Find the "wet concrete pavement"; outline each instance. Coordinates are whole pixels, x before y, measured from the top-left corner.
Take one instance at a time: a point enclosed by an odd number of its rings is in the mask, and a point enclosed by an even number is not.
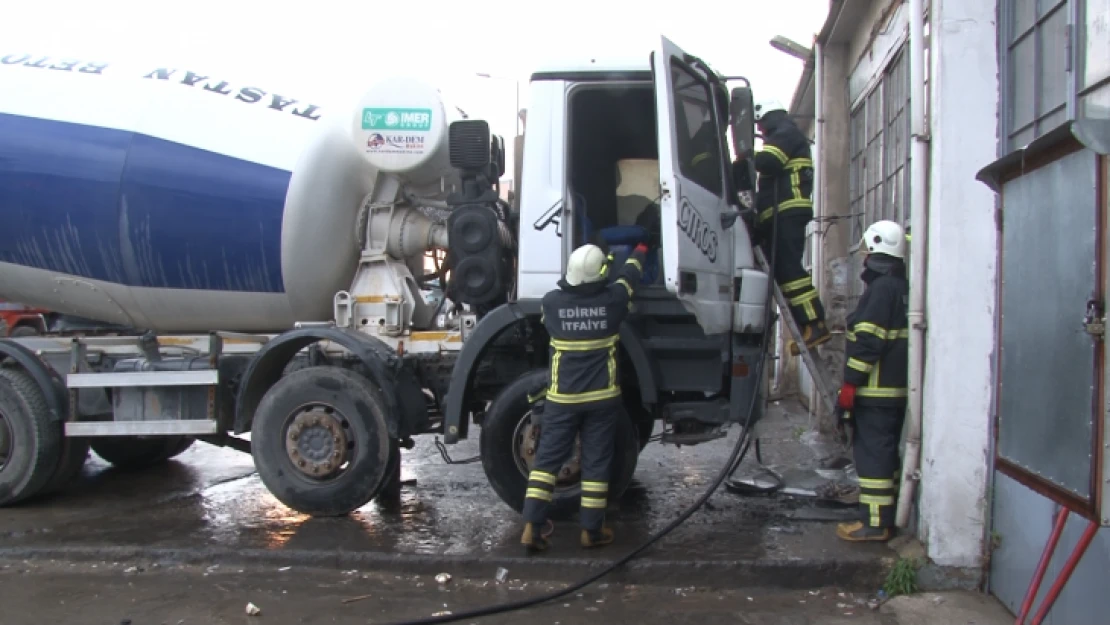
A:
[[[503,585],[489,579],[453,577],[441,586],[432,576],[397,575],[355,570],[320,570],[301,567],[155,566],[104,562],[0,561],[0,625],[25,625],[32,622],[65,625],[192,625],[278,625],[395,623],[529,599],[565,589],[566,584],[531,582],[511,577]],[[748,588],[731,589],[602,583],[522,611],[457,621],[487,625],[518,623],[573,625],[592,623],[636,623],[640,625],[717,624],[794,625],[816,623],[827,625],[924,625],[928,623],[1006,625],[1013,619],[994,599],[966,592],[898,597],[880,606],[869,597],[834,587],[796,590]],[[262,611],[255,616],[246,616],[248,601]]]
[[[403,455],[403,479],[407,480],[399,507],[372,503],[346,518],[313,519],[290,510],[271,497],[255,474],[249,454],[199,444],[164,466],[138,473],[117,472],[93,455],[79,481],[55,497],[0,511],[0,557],[51,557],[72,559],[145,560],[175,563],[245,563],[356,568],[490,578],[500,565],[531,579],[570,581],[629,552],[698,498],[728,459],[736,434],[728,438],[690,448],[651,444],[641,456],[634,486],[610,516],[618,541],[599,553],[578,549],[574,523],[558,523],[551,550],[539,557],[525,557],[519,547],[519,517],[498,498],[486,482],[480,463],[448,465],[442,461],[431,437],[418,438],[418,447]],[[702,510],[611,579],[666,584],[689,582],[734,587],[768,585],[804,589],[834,584],[853,590],[874,591],[894,556],[884,545],[846,545],[833,537],[834,520],[845,512],[814,509],[810,501],[785,497],[738,497],[720,489]],[[813,466],[815,454],[800,440],[809,420],[800,410],[777,407],[769,415],[762,435],[764,459],[772,466]],[[477,455],[476,439],[447,449],[455,459]]]

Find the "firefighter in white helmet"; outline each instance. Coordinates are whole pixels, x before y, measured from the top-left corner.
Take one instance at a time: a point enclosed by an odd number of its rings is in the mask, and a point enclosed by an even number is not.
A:
[[[847,541],[886,541],[893,534],[896,492],[895,475],[900,464],[898,450],[907,400],[908,358],[908,285],[905,262],[906,235],[898,223],[883,220],[872,224],[862,235],[859,250],[867,254],[861,278],[867,286],[855,310],[847,318],[847,341],[843,383],[837,401],[844,420],[851,423],[853,455],[860,488],[859,502],[860,516],[859,521],[838,524],[837,535]]]
[[[581,433],[581,546],[596,547],[612,543],[614,533],[604,525],[610,467],[614,451],[616,426],[624,411],[621,393],[617,344],[621,324],[629,311],[634,290],[640,284],[647,245],[641,242],[632,251],[615,281],[609,282],[609,267],[613,259],[595,245],[585,245],[575,249],[568,260],[565,278],[558,282],[559,287],[543,297],[541,319],[550,337],[548,385],[530,393],[529,400],[535,407],[542,396],[542,428],[534,465],[529,475],[523,512],[525,526],[521,541],[531,551],[546,549],[549,523],[547,516],[560,468],[573,453],[576,437]]]
[[[755,166],[758,176],[753,234],[770,262],[774,263],[775,279],[789,303],[791,315],[802,333],[806,349],[812,349],[832,338],[825,321],[825,312],[811,277],[802,264],[805,247],[807,223],[813,219],[813,166],[809,141],[789,117],[785,106],[777,100],[765,100],[754,104],[754,119],[760,130],[763,140],[762,149],[755,156]],[[734,165],[733,174],[737,189],[741,191],[752,190],[753,182],[749,178],[747,165],[739,159]],[[788,349],[795,355],[800,353],[801,347],[792,341]],[[777,241],[775,249],[777,259],[771,259],[772,233]],[[778,205],[777,228],[773,228],[774,206]]]

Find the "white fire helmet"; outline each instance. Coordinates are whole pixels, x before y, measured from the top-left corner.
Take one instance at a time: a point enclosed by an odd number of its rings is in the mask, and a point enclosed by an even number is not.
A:
[[[604,279],[607,260],[606,254],[597,246],[592,244],[586,244],[574,250],[568,260],[566,274],[566,282],[573,286],[588,283],[598,282]]]
[[[894,221],[883,220],[873,223],[864,233],[860,242],[860,249],[865,250],[870,254],[879,253],[902,259],[905,257],[906,236],[902,227]]]
[[[775,111],[785,111],[788,109],[781,102],[775,99],[770,99],[757,102],[754,107],[754,118],[758,123],[767,113]]]

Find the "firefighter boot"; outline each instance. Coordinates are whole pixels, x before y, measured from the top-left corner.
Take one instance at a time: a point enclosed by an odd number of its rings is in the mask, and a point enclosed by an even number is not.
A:
[[[546,550],[549,545],[547,538],[553,533],[554,525],[549,519],[543,526],[543,532],[535,523],[526,523],[521,540],[521,544],[525,546],[531,552],[537,552]]]
[[[607,527],[603,527],[599,530],[594,531],[583,529],[581,533],[581,545],[585,548],[594,548],[604,546],[613,542],[614,538],[614,532]]]
[[[870,541],[879,542],[884,542],[889,540],[892,536],[891,528],[879,528],[867,526],[859,521],[838,524],[836,532],[839,539],[851,542],[866,542]]]
[[[811,350],[818,346],[827,342],[831,339],[831,334],[826,324],[822,319],[805,325],[801,330],[807,350]],[[800,355],[801,351],[796,341],[791,341],[789,345],[789,350],[791,354],[795,356]]]

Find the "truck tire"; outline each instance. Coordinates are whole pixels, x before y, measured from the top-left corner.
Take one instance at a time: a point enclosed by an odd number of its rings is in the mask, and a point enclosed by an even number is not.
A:
[[[133,471],[149,468],[165,462],[183,452],[195,442],[193,438],[178,436],[155,437],[114,436],[110,437],[96,437],[91,442],[91,449],[103,459],[119,469]]]
[[[0,505],[8,505],[22,501],[39,493],[47,486],[60,462],[63,443],[62,429],[59,423],[53,421],[41,390],[31,377],[21,370],[5,368],[0,370]]]
[[[519,514],[523,509],[528,473],[531,466],[530,457],[525,455],[522,431],[528,426],[530,411],[527,399],[528,391],[538,379],[547,375],[546,369],[527,372],[505,387],[495,398],[486,412],[481,426],[480,451],[483,468],[490,484],[501,499]],[[609,483],[609,502],[617,502],[629,486],[636,468],[640,447],[637,429],[629,418],[619,420],[616,432],[615,451]],[[580,507],[580,477],[573,475],[565,482],[557,484],[549,515],[554,519],[571,519]]]
[[[255,414],[251,436],[253,457],[261,479],[276,499],[293,510],[315,516],[342,516],[365,505],[381,490],[390,466],[390,437],[386,421],[387,415],[383,391],[362,375],[339,367],[320,366],[299,370],[282,377],[263,397]]]
[[[377,501],[382,503],[395,504],[400,502],[402,491],[402,481],[400,476],[401,462],[401,457],[400,446],[396,441],[390,443],[389,465],[386,472],[380,491],[376,496]]]
[[[30,325],[20,325],[12,329],[10,336],[12,338],[28,337],[41,335],[38,329]]]
[[[41,495],[53,494],[63,489],[79,475],[87,460],[91,446],[87,439],[65,437],[63,441],[58,466],[47,485],[40,491]]]
[[[625,410],[635,426],[637,430],[639,451],[642,452],[647,446],[654,431],[655,423],[653,416],[649,410],[645,408],[639,398],[638,393],[629,393],[627,388],[625,388],[624,401]]]

